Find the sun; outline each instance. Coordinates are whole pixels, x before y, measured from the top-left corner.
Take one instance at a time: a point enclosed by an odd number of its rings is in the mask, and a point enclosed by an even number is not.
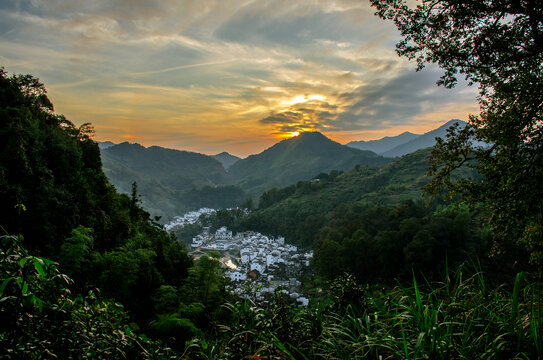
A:
[[[287,136],[290,137],[295,137],[300,135],[300,132],[299,131],[295,131],[293,132],[287,133]]]
[[[284,105],[289,106],[304,103],[313,101],[317,101],[322,102],[326,100],[325,96],[317,94],[313,94],[309,95],[299,95],[292,98],[288,100],[285,100],[281,101],[281,105],[286,106]]]

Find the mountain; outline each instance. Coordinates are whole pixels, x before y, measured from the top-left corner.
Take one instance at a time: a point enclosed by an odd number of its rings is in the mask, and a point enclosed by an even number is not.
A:
[[[381,154],[386,157],[398,157],[407,154],[411,153],[420,149],[428,147],[432,147],[435,143],[435,138],[438,137],[444,138],[447,133],[447,129],[456,123],[458,123],[461,128],[465,126],[466,124],[463,120],[453,119],[438,128],[417,137],[405,143],[399,145]]]
[[[232,155],[227,152],[223,152],[218,154],[210,156],[221,162],[224,168],[227,169],[236,162],[242,158]]]
[[[99,149],[102,150],[109,148],[115,145],[116,144],[110,141],[106,141],[104,142],[97,142]]]
[[[314,232],[319,228],[325,225],[330,213],[341,211],[336,209],[346,204],[360,208],[380,206],[388,206],[395,207],[407,200],[421,200],[423,195],[422,187],[430,180],[426,175],[429,164],[427,159],[432,149],[426,148],[396,159],[388,164],[380,167],[356,167],[351,170],[341,174],[320,175],[312,180],[299,183],[279,190],[273,189],[262,194],[259,204],[259,209],[251,213],[243,223],[241,228],[248,228],[272,235],[281,235],[298,245],[307,246],[312,246]]]
[[[253,195],[257,195],[269,189],[294,184],[301,180],[308,180],[320,173],[335,170],[343,171],[352,169],[355,165],[383,165],[390,161],[370,151],[364,151],[345,146],[329,139],[318,132],[305,132],[296,137],[284,140],[258,154],[239,160],[229,168],[229,172],[236,178],[236,183],[242,188]]]
[[[146,148],[138,144],[132,144],[125,142],[101,151],[103,168],[111,183],[121,192],[130,193],[132,189],[132,183],[136,181],[144,208],[152,214],[162,216],[169,219],[184,212],[202,207],[230,207],[238,205],[245,199],[245,195],[241,189],[232,185],[233,179],[226,171],[220,162],[208,155],[153,146]]]
[[[221,163],[209,156],[203,154],[164,148],[157,146],[153,146],[146,148],[142,145],[125,142],[103,150],[102,154],[104,158],[120,161],[125,165],[141,174],[150,175],[155,177],[166,178],[167,183],[172,184],[177,184],[181,181],[192,182],[197,179],[199,182],[203,177],[214,183],[224,183],[228,182],[228,175],[224,170]]]
[[[361,150],[367,150],[372,151],[378,154],[381,154],[390,150],[400,145],[408,142],[415,139],[421,135],[405,132],[399,135],[390,137],[388,136],[378,140],[362,141],[353,141],[345,145],[347,146]]]

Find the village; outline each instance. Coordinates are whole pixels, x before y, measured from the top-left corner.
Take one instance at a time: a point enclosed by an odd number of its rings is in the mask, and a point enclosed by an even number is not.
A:
[[[240,296],[248,296],[262,304],[266,304],[273,298],[275,291],[280,291],[288,295],[293,301],[302,306],[307,306],[309,299],[303,295],[301,289],[302,284],[300,276],[309,272],[309,262],[313,255],[312,251],[302,253],[295,245],[286,244],[283,237],[273,238],[254,231],[241,232],[234,235],[224,226],[212,233],[209,227],[204,227],[201,233],[192,238],[189,252],[196,259],[204,255],[206,251],[218,251],[221,255],[221,261],[227,270],[225,274],[230,280],[228,290]],[[201,215],[208,215],[214,213],[214,209],[203,208],[199,210],[188,213],[181,217],[177,217],[171,222],[165,225],[167,231],[189,224],[196,223]]]
[[[196,223],[199,219],[201,215],[210,215],[215,213],[216,211],[215,209],[207,208],[202,208],[196,211],[192,211],[187,213],[182,216],[177,216],[170,222],[165,224],[164,227],[166,231],[171,232],[174,228]]]
[[[203,251],[215,250],[221,252],[221,260],[228,269],[225,275],[230,279],[229,290],[241,296],[247,295],[262,303],[268,302],[273,296],[277,289],[289,295],[292,300],[303,306],[308,306],[308,298],[302,295],[300,290],[302,285],[299,276],[309,269],[309,261],[313,255],[312,251],[304,253],[298,251],[297,246],[286,244],[283,237],[274,238],[263,235],[257,232],[250,231],[238,233],[233,236],[231,231],[224,227],[220,227],[214,234],[209,232],[209,228],[204,228],[202,233],[193,238],[191,246],[193,256],[202,255]]]

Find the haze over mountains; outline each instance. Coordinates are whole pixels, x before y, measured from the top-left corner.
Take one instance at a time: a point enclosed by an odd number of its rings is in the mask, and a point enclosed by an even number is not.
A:
[[[110,142],[100,143],[104,171],[112,183],[121,192],[130,193],[134,180],[137,184],[143,205],[151,214],[163,216],[167,220],[184,212],[203,207],[225,208],[237,206],[249,198],[256,200],[263,192],[273,188],[280,188],[302,181],[311,179],[321,173],[328,173],[333,170],[344,171],[351,170],[357,165],[378,167],[389,163],[395,158],[435,144],[435,137],[446,135],[446,129],[455,122],[459,122],[462,127],[465,123],[459,120],[452,120],[437,129],[421,135],[406,132],[397,136],[384,138],[379,140],[351,142],[345,146],[331,140],[319,132],[309,132],[281,141],[260,153],[241,159],[225,152],[211,156],[192,152],[169,149],[153,146],[146,148],[138,144],[122,143],[116,145]]]
[[[462,129],[466,124],[463,120],[453,119],[436,129],[420,135],[407,132],[401,134],[393,137],[385,137],[379,140],[363,141],[354,141],[345,145],[362,150],[369,150],[385,157],[397,157],[405,155],[424,148],[433,146],[435,143],[435,138],[438,137],[444,138],[446,134],[447,129],[457,122]]]
[[[364,150],[372,151],[378,154],[381,154],[392,149],[396,147],[419,137],[419,134],[414,134],[409,132],[405,132],[399,135],[390,137],[387,136],[381,139],[375,140],[363,141],[365,140],[357,141],[353,141],[346,144],[347,146],[359,149]]]
[[[134,181],[136,181],[143,205],[151,214],[162,216],[167,219],[176,214],[200,207],[229,207],[242,202],[246,197],[243,191],[238,187],[231,185],[234,181],[220,162],[212,157],[202,154],[163,148],[156,146],[146,148],[138,144],[131,144],[126,142],[101,150],[104,171],[114,186],[121,192],[130,193]]]

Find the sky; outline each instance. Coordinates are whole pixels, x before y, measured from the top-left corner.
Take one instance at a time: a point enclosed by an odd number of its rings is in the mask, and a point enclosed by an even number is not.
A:
[[[415,72],[416,64],[396,55],[394,46],[401,38],[394,25],[378,18],[366,0],[251,0],[84,0],[0,0],[0,64],[10,74],[32,74],[44,83],[56,111],[78,125],[89,122],[94,125],[96,141],[136,142],[146,146],[155,145],[210,154],[226,151],[241,157],[260,152],[279,141],[304,131],[319,131],[341,144],[356,140],[368,140],[397,135],[405,131],[424,133],[454,118],[467,120],[469,115],[478,113],[477,89],[461,82],[453,89],[444,89],[435,84],[442,72],[433,64],[420,72]]]

